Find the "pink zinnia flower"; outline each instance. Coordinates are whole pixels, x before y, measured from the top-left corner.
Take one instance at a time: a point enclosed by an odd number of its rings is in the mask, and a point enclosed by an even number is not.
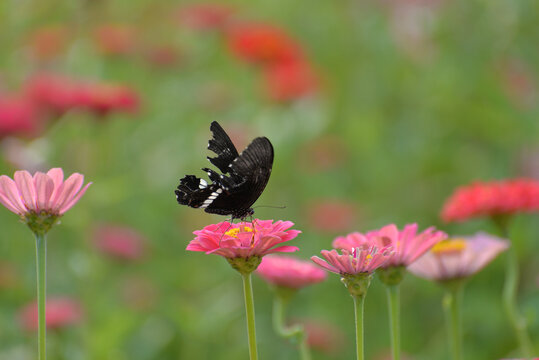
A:
[[[437,244],[427,253],[408,267],[409,271],[420,277],[441,282],[457,279],[465,278],[476,273],[488,264],[500,253],[508,249],[509,245],[509,241],[483,233],[477,233],[476,235],[469,237],[450,238]]]
[[[329,271],[342,275],[372,274],[375,270],[383,265],[389,260],[392,255],[389,247],[378,249],[375,245],[365,245],[367,244],[349,249],[342,249],[340,254],[335,250],[322,250],[321,253],[325,260],[315,256],[311,257],[311,260],[321,267]]]
[[[374,244],[380,247],[387,246],[391,246],[394,252],[393,256],[383,265],[384,268],[393,267],[408,266],[430,249],[430,248],[443,239],[447,238],[447,234],[441,231],[436,231],[434,227],[431,227],[418,234],[417,231],[418,227],[416,223],[406,225],[401,232],[394,224],[387,225],[379,230],[369,232],[365,235],[358,233],[353,233],[346,236],[336,238],[333,243],[333,248],[340,248],[351,249],[366,244]]]
[[[190,251],[201,251],[207,254],[216,254],[228,258],[246,258],[255,256],[260,257],[273,253],[280,252],[291,252],[299,250],[294,246],[275,246],[293,239],[301,232],[297,230],[287,230],[294,224],[289,221],[278,221],[274,223],[273,220],[263,220],[255,219],[251,223],[245,222],[234,224],[226,221],[216,224],[209,225],[200,230],[193,232],[196,236],[189,244],[186,249]]]
[[[105,254],[117,259],[134,261],[143,257],[144,249],[145,237],[135,230],[129,227],[109,225],[102,225],[96,231],[94,237],[94,243],[98,250]]]
[[[68,326],[77,324],[81,322],[83,315],[82,307],[79,302],[67,297],[60,297],[58,298],[52,298],[46,301],[46,325],[48,329],[60,329]],[[30,331],[34,331],[38,329],[38,308],[37,301],[22,308],[19,314],[20,323],[25,330]]]
[[[443,208],[441,216],[443,220],[447,222],[467,220],[474,217],[507,215],[520,212],[534,212],[539,211],[539,180],[527,179],[526,178],[487,182],[477,182],[470,185],[460,187],[455,192],[446,202]]]
[[[84,176],[78,173],[74,173],[64,181],[64,176],[62,168],[53,168],[46,173],[36,172],[33,177],[28,171],[16,171],[14,175],[14,180],[5,175],[0,176],[0,203],[13,212],[24,218],[24,219],[33,230],[43,230],[47,231],[54,222],[45,224],[40,221],[36,224],[39,228],[34,229],[32,227],[37,218],[42,217],[52,217],[53,220],[62,215],[76,203],[78,202],[91,183],[86,184],[83,188]],[[46,224],[46,228],[40,228]]]
[[[289,257],[272,255],[264,257],[256,272],[268,282],[274,285],[289,288],[297,289],[326,280],[327,273],[309,262]]]

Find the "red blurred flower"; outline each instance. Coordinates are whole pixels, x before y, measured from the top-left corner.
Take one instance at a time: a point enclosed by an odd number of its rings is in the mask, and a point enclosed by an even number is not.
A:
[[[229,24],[234,12],[234,9],[226,5],[215,3],[194,3],[183,7],[178,11],[177,18],[181,24],[196,30],[223,30]]]
[[[135,28],[129,25],[123,24],[106,24],[98,27],[94,32],[94,40],[100,52],[106,55],[127,55],[131,54],[135,51],[137,44],[137,36]]]
[[[77,80],[62,75],[50,74],[42,74],[31,77],[26,84],[26,93],[29,98],[38,105],[50,111],[58,116],[69,110],[76,108],[91,110],[99,115],[106,115],[112,111],[120,111],[135,112],[139,106],[139,99],[137,94],[127,86],[104,82],[93,82]]]
[[[264,257],[256,272],[269,283],[278,286],[289,288],[297,289],[320,282],[326,279],[327,273],[323,270],[317,267],[310,262],[290,257],[272,255]]]
[[[144,245],[146,241],[145,237],[135,230],[129,227],[110,225],[103,225],[97,229],[94,235],[94,244],[99,251],[114,258],[125,260],[139,260],[144,254]]]
[[[59,55],[66,50],[69,34],[68,28],[62,25],[51,25],[36,29],[29,35],[28,44],[34,56],[40,60],[47,60]]]
[[[248,62],[265,65],[286,62],[302,61],[303,57],[301,50],[297,43],[292,39],[282,30],[271,25],[256,23],[237,24],[229,30],[227,34],[228,45],[234,54],[241,59]]]
[[[263,75],[265,90],[269,98],[274,101],[293,101],[314,94],[318,89],[318,80],[310,65],[305,61],[283,61],[269,66],[264,69]]]
[[[308,217],[310,226],[319,231],[326,232],[337,232],[350,230],[354,226],[357,224],[358,215],[358,211],[357,207],[354,203],[345,201],[338,199],[320,199],[315,202],[310,204],[306,210]]]
[[[80,101],[80,96],[81,86],[69,77],[56,74],[38,74],[29,78],[25,85],[25,93],[34,103],[58,116],[78,105]]]
[[[168,67],[176,65],[180,62],[182,57],[180,52],[176,50],[173,46],[169,45],[157,45],[149,47],[146,51],[146,55],[145,57],[148,63],[157,67]]]
[[[75,325],[81,322],[83,315],[82,307],[78,301],[67,297],[60,297],[47,300],[46,305],[46,325],[48,329],[60,329],[68,326]],[[25,330],[32,331],[37,330],[38,326],[38,308],[37,301],[21,309],[19,313],[19,318],[21,325]]]
[[[0,138],[14,135],[31,136],[36,135],[38,131],[38,113],[30,100],[25,97],[17,96],[9,96],[0,94]]]
[[[441,215],[442,219],[447,222],[457,221],[461,221],[476,217],[489,216],[506,215],[521,212],[530,212],[539,211],[539,180],[521,178],[508,180],[485,182],[477,182],[464,186],[458,188],[445,203]]]
[[[109,83],[95,83],[91,84],[86,84],[79,95],[80,106],[94,112],[98,115],[104,116],[113,111],[119,111],[135,113],[139,107],[139,97],[133,90],[126,86]]]

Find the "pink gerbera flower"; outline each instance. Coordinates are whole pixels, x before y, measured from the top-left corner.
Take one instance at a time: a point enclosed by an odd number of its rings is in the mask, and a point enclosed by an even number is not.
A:
[[[493,260],[495,259],[498,254],[508,249],[509,245],[509,241],[483,233],[477,233],[475,236],[452,238],[443,241],[437,244],[426,254],[408,267],[411,272],[420,277],[441,282],[465,278],[474,274],[480,270]]]
[[[0,203],[13,212],[21,216],[34,232],[46,232],[53,225],[57,218],[61,216],[75,204],[78,202],[91,183],[86,184],[83,188],[84,176],[76,172],[64,181],[64,176],[62,168],[53,168],[46,173],[36,172],[33,177],[28,171],[16,171],[14,175],[14,180],[5,175],[0,176]]]
[[[290,257],[272,255],[264,258],[256,271],[258,274],[268,282],[274,285],[288,288],[297,289],[313,284],[318,283],[326,279],[327,275],[326,272],[315,266],[311,263]]]

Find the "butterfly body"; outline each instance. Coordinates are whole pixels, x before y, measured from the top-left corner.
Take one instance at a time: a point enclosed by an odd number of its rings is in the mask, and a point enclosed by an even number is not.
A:
[[[254,214],[252,206],[264,190],[271,173],[274,155],[272,143],[265,137],[255,138],[240,155],[227,134],[215,120],[210,126],[213,136],[208,145],[208,149],[216,153],[217,157],[208,157],[209,161],[219,169],[221,173],[207,168],[201,169],[207,173],[211,183],[192,175],[188,175],[181,179],[178,187],[175,191],[178,203],[195,208],[202,208],[205,212],[222,215],[229,215],[233,218],[243,219]]]

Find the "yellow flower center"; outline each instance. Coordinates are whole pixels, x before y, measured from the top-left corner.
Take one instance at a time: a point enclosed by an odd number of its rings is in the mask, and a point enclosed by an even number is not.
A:
[[[243,232],[254,232],[254,231],[251,227],[247,226],[241,226],[237,228],[233,228],[227,231],[225,234],[226,235],[237,238],[238,233]]]
[[[459,238],[451,238],[453,239],[448,239],[441,241],[434,246],[431,250],[434,254],[438,255],[451,254],[456,254],[461,252],[467,247],[467,243],[465,239]]]

